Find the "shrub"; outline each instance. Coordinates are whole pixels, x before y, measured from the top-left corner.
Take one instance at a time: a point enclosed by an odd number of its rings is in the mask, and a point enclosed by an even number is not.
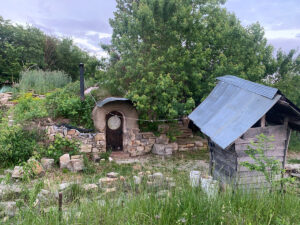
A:
[[[272,157],[266,155],[266,151],[267,151],[274,148],[274,144],[270,144],[275,141],[274,137],[272,136],[269,137],[263,134],[259,134],[261,135],[256,135],[257,141],[258,142],[251,141],[250,145],[247,146],[247,150],[245,152],[250,158],[254,160],[254,163],[247,162],[241,162],[242,166],[246,167],[252,171],[256,171],[260,172],[264,175],[267,182],[272,186],[285,182],[293,181],[293,179],[283,178],[279,179],[275,179],[278,174],[286,172],[281,168],[282,166],[279,162],[279,161]]]
[[[47,95],[46,100],[46,107],[51,116],[55,118],[62,117],[70,119],[72,123],[77,126],[80,125],[86,128],[93,128],[93,122],[91,116],[92,110],[95,104],[93,98],[87,95],[85,101],[81,101],[79,95],[77,94],[79,89],[79,83],[75,82],[67,86],[63,89],[59,90]],[[77,87],[78,84],[78,89]]]
[[[28,160],[32,156],[34,151],[39,151],[39,145],[37,144],[36,135],[34,131],[30,131],[24,130],[22,126],[18,125],[10,126],[9,127],[7,121],[5,121],[0,124],[0,157],[1,167],[6,167],[19,164]]]
[[[18,103],[14,108],[14,119],[19,122],[22,121],[32,120],[33,119],[47,117],[48,113],[45,106],[45,101],[46,100],[35,97],[33,97],[32,93],[27,93],[22,95],[17,99],[14,101]]]
[[[48,71],[36,70],[32,70],[30,71],[25,71],[21,73],[20,88],[21,90],[27,92],[25,91],[33,90],[37,93],[42,94],[46,93],[57,88],[61,88],[71,82],[71,79],[68,75],[61,71]]]
[[[43,150],[41,153],[42,156],[54,159],[56,163],[59,163],[59,159],[62,155],[67,153],[71,155],[75,155],[79,153],[79,143],[75,140],[70,140],[66,138],[64,138],[58,135],[56,135],[53,143],[50,144],[48,148]]]

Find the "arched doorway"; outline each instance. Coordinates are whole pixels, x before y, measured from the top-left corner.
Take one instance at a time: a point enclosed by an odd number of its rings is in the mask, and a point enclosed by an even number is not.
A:
[[[116,111],[115,111],[108,113],[106,116],[106,148],[107,150],[118,151],[122,151],[123,149],[123,118],[122,114]]]

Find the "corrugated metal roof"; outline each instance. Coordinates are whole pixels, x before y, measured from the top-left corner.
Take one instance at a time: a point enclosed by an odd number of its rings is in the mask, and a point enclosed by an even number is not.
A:
[[[268,98],[273,99],[276,94],[278,91],[278,89],[267,86],[253,82],[237,77],[230,75],[225,75],[227,76],[218,77],[217,79],[224,82],[228,83],[249,91]]]
[[[107,97],[109,98],[105,98],[105,99],[98,102],[97,103],[96,105],[99,107],[101,107],[110,102],[121,101],[130,101],[129,99],[125,98],[111,97]]]
[[[232,76],[225,76],[217,79],[220,81],[210,94],[189,116],[189,117],[200,130],[209,137],[222,148],[225,149],[250,128],[267,112],[271,109],[274,104],[280,99],[281,95],[272,92],[275,90],[263,85],[256,85],[255,83]]]

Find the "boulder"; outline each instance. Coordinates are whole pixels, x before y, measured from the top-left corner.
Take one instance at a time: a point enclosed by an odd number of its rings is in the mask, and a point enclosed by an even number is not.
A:
[[[24,173],[23,167],[19,166],[15,166],[12,174],[12,178],[22,178]]]
[[[152,148],[152,152],[153,154],[162,155],[172,155],[173,151],[173,148],[169,147],[165,147],[167,146],[163,144],[154,144]]]
[[[286,164],[285,166],[285,170],[288,171],[298,173],[300,173],[300,164]]]
[[[141,183],[142,180],[141,177],[137,176],[133,176],[134,182],[136,185],[142,184]]]
[[[118,173],[114,172],[109,172],[111,173],[107,173],[107,177],[112,178],[116,178],[120,175]]]
[[[36,160],[31,158],[31,159],[28,160],[28,164],[29,164],[32,171],[34,175],[41,176],[45,174],[44,168],[43,167],[41,163]]]
[[[195,146],[198,147],[203,147],[204,145],[202,141],[195,141]]]
[[[97,191],[98,190],[98,186],[95,184],[84,184],[83,187],[84,190],[87,191]]]
[[[4,210],[4,214],[7,216],[11,217],[15,216],[17,209],[16,202],[12,201],[8,201],[10,202],[0,202],[0,209],[3,209]]]
[[[65,154],[61,156],[60,159],[60,167],[61,169],[66,168],[67,168],[71,165],[69,165],[71,160],[70,161],[70,156],[69,154]]]
[[[112,187],[114,188],[105,188],[105,190],[104,194],[115,192],[117,191],[116,187]]]
[[[158,173],[154,173],[152,176],[154,181],[162,181],[164,178],[163,174],[160,172],[156,172]]]
[[[41,163],[44,169],[47,170],[52,169],[54,166],[54,159],[42,158],[41,161]]]
[[[167,134],[162,134],[157,138],[156,139],[156,143],[159,144],[168,144],[169,142],[169,138],[165,135]]]
[[[59,191],[63,191],[69,187],[70,186],[76,183],[72,182],[68,182],[70,183],[63,183],[59,185]]]
[[[163,144],[154,144],[152,148],[152,153],[155,154],[160,155],[164,155],[165,153],[165,145]]]
[[[116,183],[118,179],[119,178],[112,178],[106,177],[104,178],[100,178],[99,180],[99,184],[101,188],[110,187],[116,184]]]
[[[67,167],[71,172],[75,172],[82,171],[84,168],[84,160],[82,159],[71,159],[69,165],[68,163],[68,167]]]

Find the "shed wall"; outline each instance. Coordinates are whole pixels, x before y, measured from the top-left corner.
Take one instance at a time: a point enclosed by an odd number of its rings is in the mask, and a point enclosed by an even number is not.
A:
[[[236,185],[240,187],[249,187],[250,185],[254,187],[268,186],[267,182],[264,175],[260,172],[254,171],[250,171],[248,168],[241,166],[241,162],[247,162],[254,163],[253,159],[250,158],[246,153],[247,147],[250,146],[252,141],[257,142],[255,136],[262,133],[268,136],[274,136],[275,141],[267,144],[273,148],[268,150],[265,153],[266,156],[271,157],[279,161],[283,170],[285,163],[286,152],[288,145],[289,137],[290,133],[288,127],[284,125],[277,125],[275,126],[260,127],[254,128],[250,128],[241,138],[237,139],[233,145],[228,149],[223,149],[213,144],[210,147],[211,152],[212,168],[212,173],[215,179],[219,179],[222,183],[232,184]],[[279,176],[276,178],[280,178],[280,174]]]

